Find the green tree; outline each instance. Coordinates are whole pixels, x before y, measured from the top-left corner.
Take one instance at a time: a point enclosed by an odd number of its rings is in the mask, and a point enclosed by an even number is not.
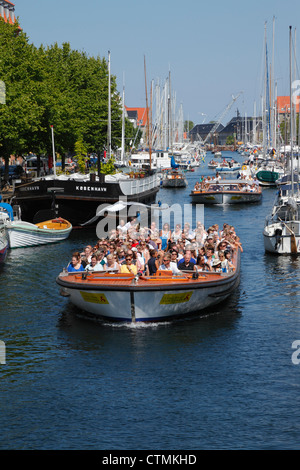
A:
[[[0,154],[7,162],[10,154],[52,153],[51,124],[54,128],[55,148],[61,154],[75,151],[75,142],[84,143],[86,152],[102,151],[107,142],[108,102],[108,69],[106,59],[98,57],[90,57],[84,52],[72,50],[69,43],[65,43],[60,47],[57,43],[46,47],[42,45],[38,48],[31,44],[24,32],[19,30],[18,25],[9,25],[0,18],[0,79],[6,84],[6,105],[0,105]],[[116,77],[111,76],[112,148],[120,147],[122,118],[121,100],[116,85]],[[134,139],[135,130],[130,122],[126,120],[126,143]]]
[[[75,150],[75,156],[80,172],[84,172],[85,170],[85,163],[87,155],[87,147],[85,143],[81,137],[80,139],[76,141],[74,146]]]
[[[226,145],[233,145],[234,143],[234,136],[230,135],[232,136],[228,136],[226,139]]]

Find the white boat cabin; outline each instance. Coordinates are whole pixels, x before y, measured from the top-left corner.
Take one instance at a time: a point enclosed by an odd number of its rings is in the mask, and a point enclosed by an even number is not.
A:
[[[151,168],[154,169],[170,168],[171,164],[171,159],[167,151],[154,151],[151,155]],[[149,152],[139,152],[135,154],[132,154],[130,159],[131,167],[136,168],[142,168],[149,167],[150,163],[150,156]]]

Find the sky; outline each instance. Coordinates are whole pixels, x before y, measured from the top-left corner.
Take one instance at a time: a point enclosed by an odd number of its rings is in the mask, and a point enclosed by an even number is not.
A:
[[[125,89],[125,104],[129,107],[146,107],[144,58],[146,63],[147,88],[149,93],[151,81],[163,85],[170,72],[173,93],[176,93],[176,107],[182,104],[184,120],[190,120],[197,124],[218,120],[223,115],[222,124],[228,122],[238,109],[241,115],[253,116],[256,106],[256,115],[260,114],[263,89],[263,66],[265,23],[269,63],[273,62],[274,74],[278,95],[289,95],[289,26],[293,26],[293,38],[296,54],[300,47],[300,4],[297,0],[252,0],[248,2],[241,0],[188,0],[153,0],[149,2],[133,0],[86,0],[14,0],[16,15],[24,32],[35,46],[70,43],[72,49],[86,52],[90,56],[107,57],[110,50],[111,64],[111,73],[116,76],[118,91],[122,94],[123,84]],[[240,96],[224,116],[225,109],[241,91]]]

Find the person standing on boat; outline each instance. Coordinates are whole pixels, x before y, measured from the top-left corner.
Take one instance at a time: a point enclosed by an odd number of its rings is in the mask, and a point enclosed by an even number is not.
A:
[[[137,273],[137,267],[136,265],[132,263],[132,256],[127,254],[125,259],[126,263],[127,264],[122,264],[120,269],[120,273],[128,273],[136,275]]]
[[[76,253],[73,253],[71,261],[67,267],[67,271],[70,272],[77,272],[84,271],[84,268],[81,262],[81,256],[79,252],[74,252]]]
[[[181,239],[182,233],[181,226],[180,224],[176,224],[175,229],[172,233],[171,236],[172,241],[177,243],[177,241]]]
[[[146,272],[147,276],[151,276],[155,274],[156,274],[158,268],[157,259],[157,250],[150,250],[150,257],[147,263],[146,268]]]
[[[167,223],[165,223],[162,230],[161,230],[160,234],[161,246],[161,250],[165,251],[167,249],[168,245],[168,243],[171,237],[171,233],[169,224]]]

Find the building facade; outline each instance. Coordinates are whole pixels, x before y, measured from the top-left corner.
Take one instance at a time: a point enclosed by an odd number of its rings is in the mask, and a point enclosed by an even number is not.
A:
[[[5,0],[0,0],[0,15],[4,20],[4,21],[8,23],[13,24],[16,22],[15,11],[15,6],[12,2]]]

